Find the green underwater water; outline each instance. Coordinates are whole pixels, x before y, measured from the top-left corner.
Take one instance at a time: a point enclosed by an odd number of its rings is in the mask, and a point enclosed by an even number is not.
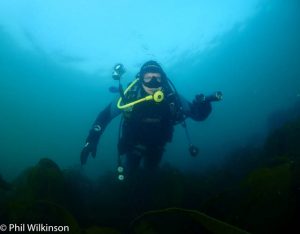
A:
[[[238,25],[220,40],[220,45],[199,55],[178,62],[177,66],[167,71],[179,91],[190,100],[199,92],[209,93],[218,90],[224,91],[224,101],[214,105],[212,115],[203,123],[188,122],[193,142],[200,147],[200,157],[194,158],[189,157],[183,130],[179,126],[176,130],[173,142],[168,146],[164,159],[169,166],[164,165],[159,182],[145,188],[143,184],[147,178],[121,184],[115,181],[116,150],[119,119],[114,120],[107,129],[101,141],[97,158],[82,171],[79,166],[79,154],[89,128],[97,114],[114,96],[108,92],[108,85],[95,75],[90,75],[55,62],[40,51],[33,52],[23,48],[1,27],[0,32],[0,172],[3,178],[0,182],[1,221],[12,222],[39,222],[40,213],[45,213],[50,222],[61,222],[72,226],[74,233],[80,233],[84,230],[88,233],[116,233],[128,230],[133,233],[155,233],[155,225],[174,224],[169,230],[176,229],[175,221],[166,214],[165,221],[157,224],[156,219],[140,220],[136,229],[128,225],[137,217],[150,210],[157,210],[172,207],[199,211],[253,233],[284,233],[296,226],[296,221],[299,217],[299,141],[299,120],[295,117],[299,113],[300,77],[300,7],[297,1],[277,1],[269,7],[264,8],[244,29]],[[44,164],[39,162],[41,158],[54,160]],[[183,227],[192,220],[183,218]],[[207,233],[225,233],[214,230]],[[26,215],[32,210],[29,221]],[[273,129],[282,125],[277,131]]]
[[[187,155],[187,146],[184,131],[178,126],[175,132],[173,143],[168,146],[164,159],[187,170],[205,169],[207,165],[213,165],[222,163],[226,154],[241,145],[260,144],[275,121],[273,115],[275,111],[287,109],[299,100],[300,91],[299,40],[299,5],[297,1],[286,2],[276,1],[260,10],[255,17],[248,22],[247,26],[238,25],[224,36],[216,39],[218,46],[193,57],[183,57],[176,66],[167,70],[168,75],[172,79],[180,93],[191,101],[197,93],[209,94],[220,89],[224,94],[223,102],[214,104],[211,116],[203,124],[188,120],[190,131],[194,144],[200,147],[201,158],[192,158]],[[108,87],[114,84],[110,77],[102,77],[85,73],[60,64],[40,50],[33,51],[24,49],[8,33],[3,26],[0,31],[0,101],[1,107],[0,124],[1,130],[0,134],[1,146],[0,170],[3,176],[10,180],[14,178],[25,166],[29,166],[43,156],[51,157],[64,167],[78,166],[78,156],[88,131],[98,112],[113,99],[114,95],[108,92]],[[87,166],[87,172],[91,172],[92,176],[103,173],[114,168],[115,162],[119,119],[112,121],[100,142],[99,155],[94,163]]]

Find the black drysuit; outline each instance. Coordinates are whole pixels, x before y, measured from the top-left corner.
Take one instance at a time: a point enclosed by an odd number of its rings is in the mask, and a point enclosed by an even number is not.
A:
[[[207,118],[211,111],[211,102],[197,102],[196,99],[191,103],[181,96],[174,92],[169,88],[162,89],[165,97],[162,102],[158,103],[152,100],[137,104],[130,108],[123,110],[117,109],[117,100],[113,101],[100,113],[95,121],[88,137],[87,141],[94,150],[94,157],[99,138],[111,120],[123,112],[123,119],[121,135],[118,145],[118,150],[120,155],[126,155],[126,162],[125,169],[129,174],[137,169],[142,159],[143,165],[145,169],[150,170],[157,168],[163,154],[166,143],[171,142],[173,133],[174,126],[187,118],[191,118],[197,121],[201,121]],[[138,82],[127,96],[127,103],[140,99],[148,95]]]

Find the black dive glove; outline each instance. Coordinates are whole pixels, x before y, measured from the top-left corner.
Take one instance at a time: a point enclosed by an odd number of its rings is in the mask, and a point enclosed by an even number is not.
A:
[[[223,97],[222,92],[220,92],[218,91],[211,95],[207,96],[206,96],[202,94],[196,95],[195,98],[192,103],[192,114],[196,120],[202,120],[206,119],[211,112],[212,110],[211,102],[221,101]]]
[[[90,130],[89,135],[86,140],[86,143],[84,147],[81,152],[80,157],[81,165],[82,165],[86,164],[88,157],[91,154],[94,159],[95,157],[97,152],[97,148],[98,142],[102,132],[101,130],[102,130],[100,126],[98,125],[96,125]]]

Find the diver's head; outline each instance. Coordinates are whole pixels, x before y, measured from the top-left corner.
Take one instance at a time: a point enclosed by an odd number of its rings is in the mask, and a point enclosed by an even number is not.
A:
[[[152,94],[156,91],[161,90],[167,79],[165,74],[163,70],[159,64],[155,61],[151,60],[147,62],[141,67],[139,74],[140,80],[141,78],[142,85],[144,89],[148,94]]]

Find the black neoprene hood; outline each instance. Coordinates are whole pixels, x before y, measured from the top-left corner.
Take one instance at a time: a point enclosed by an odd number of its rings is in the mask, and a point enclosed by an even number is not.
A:
[[[147,73],[160,73],[163,79],[166,79],[166,75],[162,68],[156,61],[151,60],[143,64],[143,66],[141,68],[139,73],[140,77],[142,77]]]

